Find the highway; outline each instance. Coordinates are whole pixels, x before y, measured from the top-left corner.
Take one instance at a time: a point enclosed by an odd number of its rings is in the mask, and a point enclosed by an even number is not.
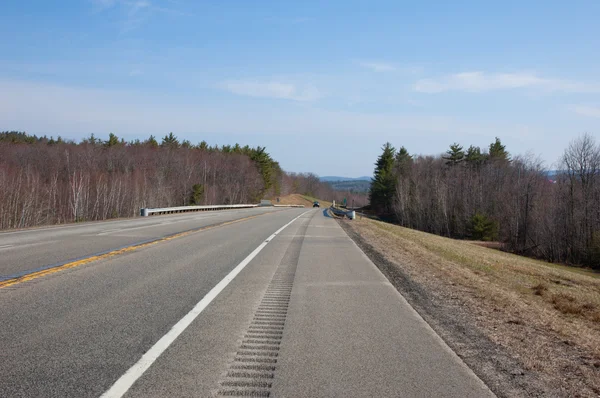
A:
[[[324,209],[260,209],[194,213],[44,228],[0,233],[0,275],[15,282],[0,288],[0,396],[13,397],[167,397],[258,396],[275,397],[494,397],[484,383],[458,358],[410,306]],[[14,280],[15,275],[27,275],[49,265],[72,264],[35,277]],[[89,257],[94,261],[79,261]]]

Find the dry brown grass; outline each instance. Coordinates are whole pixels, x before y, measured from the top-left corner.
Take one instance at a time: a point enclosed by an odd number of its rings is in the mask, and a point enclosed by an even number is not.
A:
[[[280,202],[277,202],[277,197],[271,198],[273,204],[292,205],[302,205],[306,207],[312,207],[314,201],[319,201],[322,208],[331,206],[331,202],[328,202],[317,199],[303,195],[297,194],[292,194],[285,196],[280,196]]]
[[[463,241],[454,240],[368,219],[362,218],[348,223],[348,227],[359,233],[364,240],[434,295],[443,295],[461,301],[473,315],[474,322],[489,337],[521,361],[526,369],[538,371],[564,393],[582,396],[596,396],[600,393],[600,275],[591,272],[523,257]]]

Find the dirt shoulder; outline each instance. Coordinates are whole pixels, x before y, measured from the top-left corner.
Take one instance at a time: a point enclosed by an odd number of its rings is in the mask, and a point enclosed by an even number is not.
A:
[[[399,291],[446,342],[499,397],[557,396],[562,397],[600,397],[600,279],[596,275],[517,256],[466,242],[449,239],[364,218],[352,221],[344,220],[338,221],[349,235],[380,269]]]

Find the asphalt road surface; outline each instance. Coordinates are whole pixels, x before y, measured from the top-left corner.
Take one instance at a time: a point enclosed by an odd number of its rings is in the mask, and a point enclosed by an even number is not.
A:
[[[256,396],[285,397],[492,397],[492,393],[430,328],[323,209],[254,209],[213,213],[188,214],[40,229],[0,234],[0,274],[11,275],[190,230],[194,232],[127,251],[0,288],[0,397],[167,397]]]

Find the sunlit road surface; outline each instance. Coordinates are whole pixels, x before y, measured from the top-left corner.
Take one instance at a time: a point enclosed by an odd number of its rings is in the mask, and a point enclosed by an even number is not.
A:
[[[0,288],[0,395],[8,397],[191,397],[230,396],[313,397],[481,397],[494,396],[464,363],[448,348],[323,209],[250,210],[150,218],[0,234],[0,267],[2,275],[9,275],[133,245],[146,240],[156,243],[120,252]]]

